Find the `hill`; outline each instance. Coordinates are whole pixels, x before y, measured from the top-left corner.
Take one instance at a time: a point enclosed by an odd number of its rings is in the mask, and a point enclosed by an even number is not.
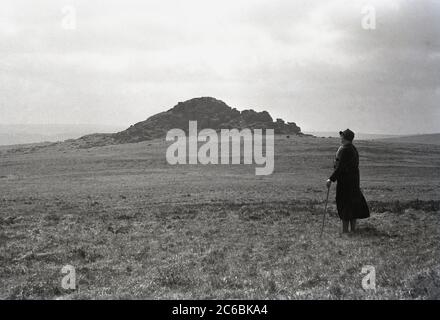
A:
[[[113,134],[96,134],[84,136],[76,141],[70,141],[79,145],[81,147],[89,147],[116,144],[133,143],[165,137],[167,132],[171,129],[177,128],[188,131],[188,121],[193,120],[198,122],[198,129],[210,128],[215,130],[236,128],[238,129],[249,128],[274,129],[275,134],[284,134],[301,135],[301,129],[293,122],[286,122],[279,118],[275,122],[267,111],[257,112],[252,109],[239,111],[236,108],[232,108],[222,101],[211,97],[200,97],[191,99],[184,102],[180,102],[172,108],[167,111],[156,114],[144,121],[135,124],[123,131]]]
[[[424,134],[405,136],[394,137],[392,138],[376,139],[383,142],[402,143],[408,143],[427,144],[440,145],[440,133],[435,133],[437,134]]]

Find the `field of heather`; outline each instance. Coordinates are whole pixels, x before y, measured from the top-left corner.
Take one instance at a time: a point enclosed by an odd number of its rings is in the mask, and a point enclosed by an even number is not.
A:
[[[164,158],[168,142],[159,139],[140,143],[81,149],[65,143],[0,148],[0,299],[106,299],[110,298],[147,299],[410,299],[440,299],[440,146],[359,141],[355,143],[360,153],[361,186],[371,209],[371,219],[359,221],[359,232],[353,235],[341,235],[335,204],[335,186],[331,187],[329,213],[323,236],[319,236],[326,195],[325,181],[331,172],[338,139],[277,136],[275,142],[275,170],[271,176],[256,176],[254,165],[188,165],[170,166]],[[76,290],[66,290],[61,287],[64,265],[73,265],[76,271]],[[364,266],[373,266],[376,271],[376,290],[363,290],[362,284]]]

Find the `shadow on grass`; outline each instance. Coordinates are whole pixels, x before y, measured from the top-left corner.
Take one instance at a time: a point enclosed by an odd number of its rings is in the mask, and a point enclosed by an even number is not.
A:
[[[354,235],[355,236],[365,238],[393,238],[398,236],[390,233],[385,231],[379,230],[375,227],[371,225],[367,225],[362,227],[358,227]]]

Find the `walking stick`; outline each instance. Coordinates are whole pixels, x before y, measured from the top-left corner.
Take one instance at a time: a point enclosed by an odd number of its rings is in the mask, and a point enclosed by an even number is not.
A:
[[[321,239],[322,235],[324,228],[325,223],[325,219],[327,208],[329,196],[330,187],[329,185],[327,192],[325,207],[322,223],[321,231],[320,233],[320,237]]]

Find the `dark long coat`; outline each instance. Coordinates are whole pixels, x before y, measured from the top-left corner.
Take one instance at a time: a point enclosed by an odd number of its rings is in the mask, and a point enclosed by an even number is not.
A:
[[[332,182],[337,181],[336,198],[337,208],[339,217],[343,220],[359,219],[368,218],[370,215],[367,203],[360,189],[359,158],[358,152],[353,144],[348,144],[340,147],[337,153],[334,167],[334,171],[330,178]]]

